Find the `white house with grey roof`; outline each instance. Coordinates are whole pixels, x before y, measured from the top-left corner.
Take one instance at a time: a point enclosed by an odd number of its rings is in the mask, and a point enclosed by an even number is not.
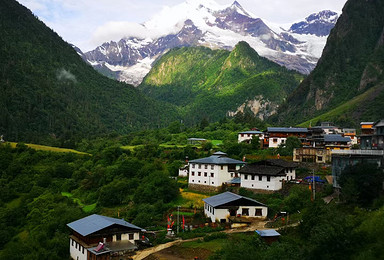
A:
[[[238,143],[245,142],[250,143],[254,137],[258,137],[260,141],[264,139],[264,133],[260,131],[254,130],[249,130],[251,131],[247,131],[239,132],[238,135]]]
[[[222,185],[234,178],[238,169],[245,164],[244,162],[230,158],[228,157],[226,153],[221,152],[217,152],[210,156],[190,161],[189,164],[189,177],[188,179],[189,187],[193,189],[216,190]]]
[[[72,233],[70,237],[70,254],[71,258],[77,260],[100,259],[110,259],[110,255],[118,255],[122,257],[132,251],[138,249],[134,242],[140,239],[140,233],[144,231],[143,229],[123,220],[94,214],[67,224]]]
[[[240,187],[253,190],[266,191],[271,192],[276,191],[282,189],[284,181],[288,181],[292,180],[296,178],[295,169],[297,168],[297,164],[293,162],[289,162],[281,159],[272,159],[268,160],[264,160],[259,162],[248,164],[238,171],[241,178]]]
[[[277,148],[281,145],[285,144],[288,137],[293,136],[297,137],[297,138],[303,142],[306,138],[308,134],[308,129],[306,128],[281,127],[280,127],[268,127],[267,129],[267,133],[269,141],[269,147],[272,148]]]
[[[219,222],[223,223],[229,221],[230,217],[237,217],[254,218],[265,219],[268,214],[268,207],[265,205],[257,201],[250,198],[246,197],[230,192],[226,192],[204,199],[204,212],[206,216],[210,218],[212,222]]]

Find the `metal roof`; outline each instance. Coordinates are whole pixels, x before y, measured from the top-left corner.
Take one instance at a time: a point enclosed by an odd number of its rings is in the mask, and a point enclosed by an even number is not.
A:
[[[202,138],[188,138],[189,141],[206,141],[206,139]]]
[[[244,162],[227,157],[227,154],[224,153],[219,151],[208,157],[197,159],[190,161],[190,163],[212,164],[219,165],[238,164],[245,164]]]
[[[372,124],[372,125],[376,122],[361,122],[360,125],[367,125]]]
[[[213,207],[215,207],[226,204],[230,202],[235,201],[241,199],[249,200],[250,201],[266,207],[267,206],[257,201],[250,198],[246,197],[230,192],[225,192],[214,196],[203,199],[204,202],[212,206]]]
[[[91,215],[68,224],[66,225],[70,228],[83,236],[86,236],[93,233],[113,225],[115,224],[127,227],[132,229],[143,230],[143,229],[125,221],[126,220],[108,217],[95,214]]]
[[[272,229],[267,229],[269,230],[256,230],[255,232],[259,234],[262,237],[271,237],[280,236],[280,232],[279,234],[276,230]]]
[[[239,132],[239,134],[263,134],[263,132],[254,130],[249,131]]]
[[[327,142],[350,142],[351,140],[351,138],[349,137],[344,137],[340,135],[336,134],[331,134],[333,135],[324,135],[324,141]]]
[[[229,181],[228,182],[228,183],[233,184],[241,184],[241,178],[239,177],[235,177]]]
[[[268,127],[267,130],[269,132],[280,132],[297,133],[308,133],[308,129],[306,128],[300,128],[284,127]]]
[[[384,120],[381,120],[377,121],[375,124],[374,122],[374,127],[380,127],[384,126]]]

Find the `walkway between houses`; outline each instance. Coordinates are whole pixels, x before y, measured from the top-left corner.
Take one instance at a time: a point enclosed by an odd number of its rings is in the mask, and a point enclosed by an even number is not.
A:
[[[181,240],[181,239],[170,242],[163,244],[158,245],[150,248],[145,249],[141,251],[137,251],[137,254],[133,256],[133,259],[135,260],[139,260],[143,259],[148,256],[154,253],[158,252],[162,250],[170,247],[174,245],[186,242],[193,241],[203,238],[201,237],[196,237],[198,238],[194,238],[185,240]]]
[[[163,244],[158,245],[150,248],[145,249],[141,251],[137,251],[137,254],[133,256],[133,260],[140,260],[162,250],[173,246],[179,244],[191,241],[202,239],[204,237],[198,237],[194,238],[185,240],[177,240]],[[241,233],[253,231],[257,230],[261,230],[265,229],[264,227],[267,222],[263,221],[259,221],[251,224],[250,226],[242,228],[224,230],[224,231],[221,232],[230,233]]]

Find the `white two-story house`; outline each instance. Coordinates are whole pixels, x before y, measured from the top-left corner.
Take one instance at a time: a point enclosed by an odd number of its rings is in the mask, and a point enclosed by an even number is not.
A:
[[[241,179],[240,187],[256,190],[275,191],[282,189],[283,185],[283,181],[288,181],[292,180],[296,178],[295,168],[297,168],[297,164],[280,159],[273,159],[269,160],[266,160],[250,164],[248,164],[238,171],[240,175]]]
[[[229,181],[234,178],[237,171],[241,166],[245,164],[244,162],[230,158],[225,153],[221,152],[217,152],[210,156],[190,161],[189,164],[189,176],[188,180],[189,188],[199,190],[217,190],[223,184]]]

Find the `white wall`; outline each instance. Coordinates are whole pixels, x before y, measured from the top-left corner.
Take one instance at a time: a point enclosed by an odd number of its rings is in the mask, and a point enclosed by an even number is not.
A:
[[[240,186],[245,188],[254,189],[258,189],[272,191],[280,190],[282,187],[282,180],[286,180],[286,176],[270,176],[270,181],[267,181],[267,176],[261,176],[261,181],[259,180],[259,176],[257,175],[252,175],[248,174],[246,180],[245,178],[245,174],[241,174],[241,182]],[[254,176],[254,180],[252,180],[252,176]]]
[[[240,133],[238,135],[238,143],[240,143],[244,141],[252,140],[253,136],[259,136],[260,143],[264,138],[264,134],[243,134],[243,135],[242,137]]]
[[[230,215],[230,213],[228,209],[218,209],[214,208],[208,204],[206,202],[204,205],[204,212],[207,217],[211,218],[212,223],[213,222],[220,222],[221,219],[226,219],[227,223]],[[239,206],[239,209],[237,210],[236,215],[242,215],[243,208],[248,208],[249,210],[249,215],[245,217],[257,218],[261,218],[263,219],[267,217],[268,213],[268,208],[263,206]],[[256,209],[262,209],[262,216],[256,216]]]
[[[137,240],[140,239],[140,235],[139,232],[129,232],[131,233],[121,234],[121,240],[124,241],[128,240],[132,243],[134,244],[136,242],[133,240]],[[114,236],[113,234],[112,239],[113,242],[117,241],[117,238],[115,234]],[[134,234],[133,239],[130,240],[129,238],[129,234]]]
[[[284,144],[286,143],[286,139],[288,138],[271,137],[269,139],[269,147],[272,148],[278,148],[280,144]],[[276,142],[274,142],[274,139],[276,139]]]
[[[188,170],[186,169],[179,169],[179,173],[178,176],[183,177],[187,177],[188,175]]]
[[[189,166],[189,173],[188,182],[192,184],[207,185],[207,186],[220,187],[224,183],[232,179],[230,172],[228,172],[228,165],[222,165],[202,164],[198,164],[194,163],[195,167],[193,168],[192,162]],[[200,171],[200,176],[198,175]],[[207,176],[204,174],[207,173]],[[207,170],[206,168],[207,165]],[[212,168],[213,165],[213,170]],[[213,178],[212,176],[213,173]],[[199,166],[200,165],[200,169]]]
[[[70,254],[71,258],[75,259],[76,260],[87,260],[87,249],[85,248],[81,245],[71,238],[70,239]]]

